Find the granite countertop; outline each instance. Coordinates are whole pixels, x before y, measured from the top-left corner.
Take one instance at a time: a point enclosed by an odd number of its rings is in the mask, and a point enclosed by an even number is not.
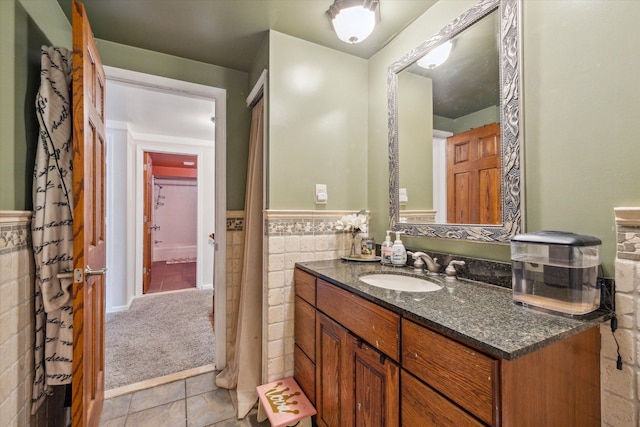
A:
[[[511,360],[596,326],[611,317],[606,312],[597,311],[579,319],[535,311],[514,303],[511,289],[463,279],[453,281],[443,280],[442,276],[436,277],[445,287],[435,292],[418,293],[394,291],[371,286],[359,280],[359,276],[369,273],[398,272],[413,274],[413,269],[385,266],[377,262],[351,262],[340,260],[297,262],[297,267],[322,279],[380,305],[408,318],[412,318],[448,336],[482,350],[495,357]]]

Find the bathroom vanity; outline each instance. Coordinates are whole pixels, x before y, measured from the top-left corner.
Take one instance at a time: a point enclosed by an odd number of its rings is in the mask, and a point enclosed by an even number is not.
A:
[[[600,338],[598,325],[607,318],[605,314],[596,312],[590,318],[576,319],[536,312],[513,303],[510,289],[462,279],[445,281],[442,289],[426,293],[403,292],[374,287],[357,279],[364,274],[398,272],[393,268],[374,263],[351,263],[339,260],[297,263],[295,271],[295,378],[318,411],[317,424],[323,426],[368,425],[393,426],[439,425],[464,426],[600,426]]]

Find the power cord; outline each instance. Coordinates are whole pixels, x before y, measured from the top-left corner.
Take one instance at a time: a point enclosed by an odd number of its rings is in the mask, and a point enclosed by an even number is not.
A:
[[[620,348],[615,332],[618,327],[618,322],[615,310],[614,301],[613,296],[609,289],[606,285],[604,277],[598,277],[597,279],[600,283],[601,288],[604,289],[605,294],[605,300],[608,302],[603,307],[611,314],[610,325],[612,336],[616,344],[616,352],[617,354],[616,367],[618,370],[622,370],[623,366],[622,358],[620,352]],[[600,266],[600,272],[602,275],[602,266]]]

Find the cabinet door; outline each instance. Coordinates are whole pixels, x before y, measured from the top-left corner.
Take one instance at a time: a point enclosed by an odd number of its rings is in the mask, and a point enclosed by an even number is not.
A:
[[[312,275],[303,271],[298,268],[297,267],[294,271],[295,294],[303,299],[313,306],[315,306],[316,302],[316,278]]]
[[[296,344],[294,347],[294,378],[311,403],[315,406],[315,365]]]
[[[296,294],[295,299],[294,337],[295,342],[311,361],[315,363],[315,308],[298,296]]]
[[[396,363],[353,336],[348,336],[352,361],[351,365],[353,370],[352,375],[345,376],[351,394],[355,397],[352,410],[354,414],[354,425],[364,427],[394,427],[399,425],[399,369]]]
[[[402,366],[430,386],[486,423],[491,424],[498,419],[498,361],[476,351],[409,320],[403,318],[402,327]]]
[[[402,386],[401,390],[402,408],[402,426],[411,427],[415,426],[454,427],[480,427],[484,425],[428,386],[403,370],[402,371]]]
[[[345,376],[353,370],[350,366],[351,360],[349,353],[348,332],[337,323],[318,312],[316,318],[316,396],[317,422],[318,426],[336,427],[353,426],[353,405],[353,393],[346,388],[347,381]]]

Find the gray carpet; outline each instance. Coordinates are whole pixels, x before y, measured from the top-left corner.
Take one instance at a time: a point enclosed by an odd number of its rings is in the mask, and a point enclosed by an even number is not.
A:
[[[178,292],[154,294],[135,299],[130,310],[107,314],[105,330],[105,389],[107,390],[205,365],[214,363],[215,340],[209,314],[212,308],[212,291],[192,289]]]

